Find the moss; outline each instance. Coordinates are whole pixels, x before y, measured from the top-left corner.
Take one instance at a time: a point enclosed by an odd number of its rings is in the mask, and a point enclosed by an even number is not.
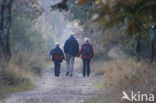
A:
[[[52,64],[51,60],[50,62],[42,63],[42,67],[46,67]]]
[[[95,84],[94,84],[97,89],[101,89],[104,88],[103,83],[100,82],[102,81],[96,81]]]

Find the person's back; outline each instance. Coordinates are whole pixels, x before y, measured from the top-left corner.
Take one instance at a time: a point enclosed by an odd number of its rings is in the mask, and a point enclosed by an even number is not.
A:
[[[93,47],[90,43],[84,43],[81,47],[80,52],[81,58],[85,59],[89,59],[93,57],[94,56],[94,52]]]
[[[60,65],[61,67],[60,63],[63,61],[64,57],[63,51],[62,51],[60,47],[59,49],[59,44],[57,43],[56,42],[56,47],[54,49],[50,50],[50,56],[52,56],[52,60],[54,63],[55,67],[54,71],[55,69],[55,76],[59,76],[60,72]]]
[[[65,54],[68,54],[73,56],[77,56],[79,52],[79,46],[78,42],[72,34],[66,41],[64,45],[64,50]]]
[[[87,38],[84,39],[84,43],[81,47],[80,52],[81,57],[83,61],[83,76],[85,77],[87,73],[87,77],[89,77],[90,73],[90,66],[91,58],[95,57],[94,56],[94,53],[93,46],[89,43],[89,39]]]
[[[67,64],[67,72],[66,70],[67,74],[66,74],[68,77],[69,73],[71,77],[73,72],[74,59],[75,61],[75,56],[78,56],[79,54],[79,46],[78,42],[73,35],[70,35],[70,36],[66,41],[64,45],[64,50],[66,58]]]
[[[62,48],[56,47],[50,51],[50,55],[53,55],[52,58],[53,61],[61,61],[61,63],[64,58],[64,55],[62,50],[60,49]]]

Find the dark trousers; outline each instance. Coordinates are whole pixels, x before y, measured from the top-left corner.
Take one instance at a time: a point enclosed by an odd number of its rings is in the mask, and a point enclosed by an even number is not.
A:
[[[60,74],[60,63],[62,62],[58,61],[54,61],[55,69],[54,68],[55,73],[55,77],[56,75],[58,77]]]
[[[88,78],[90,74],[90,63],[91,59],[83,59],[83,76],[85,77],[87,73]],[[87,67],[87,68],[86,69],[86,67]]]

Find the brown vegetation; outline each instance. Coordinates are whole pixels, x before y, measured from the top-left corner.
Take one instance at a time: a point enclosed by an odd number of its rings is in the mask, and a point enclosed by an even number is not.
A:
[[[156,95],[156,87],[155,89],[156,81],[156,74],[155,76],[156,70],[156,63],[154,63],[151,65],[149,65],[147,61],[143,60],[145,61],[136,62],[134,59],[130,58],[126,58],[122,59],[118,59],[107,62],[100,61],[102,62],[96,62],[92,64],[92,68],[93,68],[96,70],[93,70],[95,75],[102,75],[102,78],[104,78],[96,83],[98,83],[96,86],[103,90],[103,94],[92,98],[88,99],[87,103],[121,103],[121,99],[123,95],[122,96],[122,91],[127,91],[125,92],[129,93],[132,91],[136,92],[136,94],[139,90],[142,93],[151,93]],[[125,103],[129,103],[128,100],[127,102],[123,102]],[[140,102],[143,103],[145,102]],[[97,69],[95,69],[96,67]]]
[[[7,66],[5,66],[2,70],[2,65],[0,68],[0,86],[1,90],[0,93],[0,98],[4,97],[7,94],[11,92],[16,92],[26,90],[32,89],[34,86],[33,82],[31,81],[35,78],[32,78],[32,75],[41,75],[41,72],[42,64],[44,60],[41,58],[44,56],[40,56],[33,52],[30,57],[30,53],[28,53],[18,54],[18,56],[14,56],[10,61]]]

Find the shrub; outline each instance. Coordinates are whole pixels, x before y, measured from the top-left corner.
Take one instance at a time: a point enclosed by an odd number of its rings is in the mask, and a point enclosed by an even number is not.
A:
[[[32,74],[34,74],[41,75],[42,63],[44,60],[42,56],[38,56],[38,53],[36,53],[32,52],[31,54],[28,52],[22,52],[21,54],[19,53],[18,55],[14,55],[11,60],[5,68],[0,67],[0,87],[1,89],[0,94],[0,98],[5,97],[3,96],[11,92],[17,92],[31,89],[35,86],[34,85],[32,81]]]
[[[100,84],[100,86],[103,92],[101,95],[90,98],[85,102],[88,103],[121,103],[121,99],[123,95],[122,96],[122,91],[130,92],[133,91],[137,92],[139,91],[143,93],[151,93],[156,94],[156,87],[155,89],[156,81],[156,74],[155,76],[156,71],[155,66],[156,68],[156,63],[153,63],[153,65],[149,65],[147,61],[145,61],[135,62],[135,60],[126,58],[127,59],[119,59],[107,62],[103,62],[103,61],[97,63],[97,62],[92,64],[92,68],[94,68],[96,72],[94,72],[95,75],[99,74],[102,75],[102,80],[98,81],[98,84]],[[105,73],[100,73],[103,72]],[[124,102],[127,103],[129,102]]]

